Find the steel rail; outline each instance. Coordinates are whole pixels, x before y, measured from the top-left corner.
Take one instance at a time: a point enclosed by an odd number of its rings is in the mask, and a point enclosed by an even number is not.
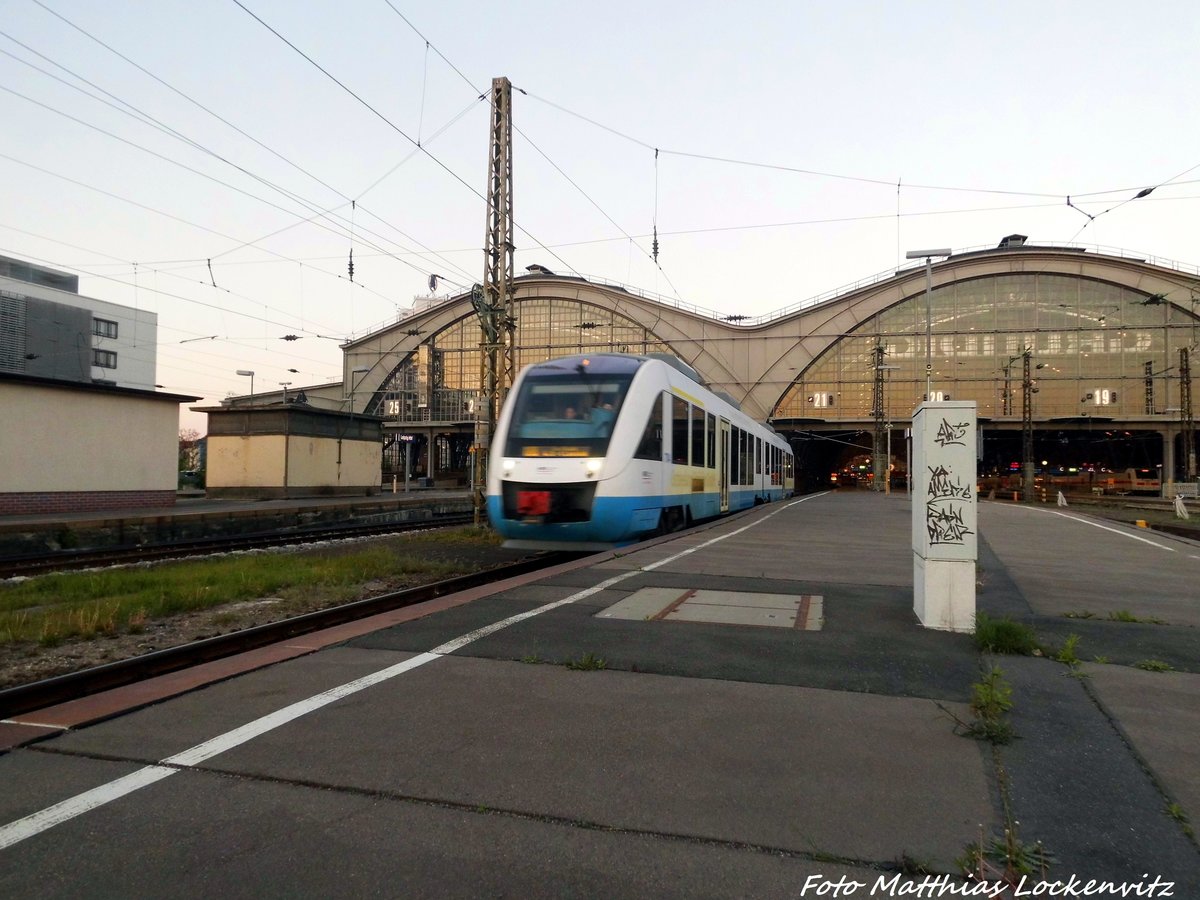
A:
[[[470,514],[454,514],[426,519],[340,526],[324,525],[285,531],[267,531],[231,536],[222,536],[136,546],[55,551],[51,553],[3,557],[0,561],[0,578],[6,578],[93,567],[197,556],[243,550],[295,545],[318,541],[382,535],[457,525],[470,524],[473,520]]]

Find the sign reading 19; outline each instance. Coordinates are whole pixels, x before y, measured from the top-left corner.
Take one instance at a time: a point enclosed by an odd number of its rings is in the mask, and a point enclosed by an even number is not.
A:
[[[1106,406],[1117,402],[1117,392],[1109,389],[1098,388],[1093,391],[1086,394],[1084,400],[1092,400],[1096,406]]]

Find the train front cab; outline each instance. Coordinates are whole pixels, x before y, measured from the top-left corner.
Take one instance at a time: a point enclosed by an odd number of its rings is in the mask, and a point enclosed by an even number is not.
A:
[[[786,446],[731,422],[727,416],[708,411],[696,393],[648,378],[632,383],[641,360],[602,356],[584,360],[562,360],[526,369],[500,424],[501,453],[493,455],[488,501],[490,520],[511,546],[573,546],[584,550],[626,543],[653,533],[790,495],[793,476],[792,456]]]
[[[628,539],[631,519],[638,524],[629,505],[608,496],[601,486],[612,480],[614,468],[611,448],[619,441],[630,385],[642,361],[633,357],[598,355],[594,357],[554,360],[524,369],[502,414],[489,467],[488,512],[492,526],[514,546],[598,548]]]

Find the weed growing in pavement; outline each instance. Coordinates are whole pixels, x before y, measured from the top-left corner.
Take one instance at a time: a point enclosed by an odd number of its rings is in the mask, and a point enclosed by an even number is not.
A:
[[[1169,816],[1179,823],[1187,836],[1193,839],[1195,838],[1195,833],[1188,816],[1181,806],[1177,803],[1172,802],[1168,805],[1166,810]]]
[[[1110,658],[1106,656],[1102,655],[1098,655],[1092,658],[1094,663],[1101,664],[1107,664],[1110,662]]]
[[[1139,617],[1126,610],[1116,610],[1109,613],[1107,618],[1111,621],[1131,623],[1165,624],[1164,620],[1153,617]]]
[[[607,668],[607,662],[602,658],[596,657],[590,650],[577,660],[567,660],[564,664],[568,669],[582,671],[587,671],[602,670]]]
[[[1066,639],[1063,646],[1060,648],[1055,657],[1057,661],[1066,665],[1073,669],[1077,668],[1081,663],[1076,651],[1080,638],[1078,634],[1070,634]]]
[[[939,707],[954,721],[956,733],[979,740],[985,740],[993,744],[1007,744],[1016,736],[1012,725],[1007,716],[1012,707],[1012,689],[999,667],[993,666],[979,681],[973,684],[970,705],[973,716],[972,721],[964,721],[939,703]]]
[[[999,654],[1032,655],[1037,648],[1034,631],[1030,626],[1015,621],[1007,617],[1000,619],[993,619],[985,613],[979,612],[976,617],[974,640],[979,651]]]
[[[1022,878],[1036,876],[1045,881],[1049,866],[1056,861],[1039,841],[1033,844],[1021,841],[1018,836],[1019,822],[1015,822],[1005,828],[1003,836],[985,839],[981,825],[979,842],[969,844],[956,863],[964,875],[983,881],[1001,881],[1010,886],[1018,886]]]
[[[1095,613],[1087,610],[1083,610],[1081,611],[1069,611],[1062,613],[1063,616],[1069,618],[1090,619],[1095,617]]]
[[[521,657],[520,662],[527,664],[539,664],[544,661],[536,654],[528,654]]]
[[[895,868],[907,877],[918,877],[935,874],[935,869],[929,862],[909,855],[906,850],[895,863]]]
[[[1134,667],[1148,671],[1155,672],[1167,672],[1174,671],[1173,667],[1168,663],[1164,661],[1155,659],[1146,659],[1138,662],[1134,663]]]

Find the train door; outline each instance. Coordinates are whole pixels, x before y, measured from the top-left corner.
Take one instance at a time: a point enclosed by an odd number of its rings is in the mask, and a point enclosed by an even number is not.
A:
[[[635,492],[645,498],[654,498],[654,515],[657,516],[664,481],[663,474],[665,454],[664,405],[669,409],[669,395],[661,392],[652,404],[645,428],[633,455],[635,460],[640,460],[640,483]]]
[[[731,451],[731,442],[730,423],[722,417],[719,421],[720,435],[717,443],[718,451],[717,465],[719,484],[719,510],[723,513],[729,511],[729,479]]]

